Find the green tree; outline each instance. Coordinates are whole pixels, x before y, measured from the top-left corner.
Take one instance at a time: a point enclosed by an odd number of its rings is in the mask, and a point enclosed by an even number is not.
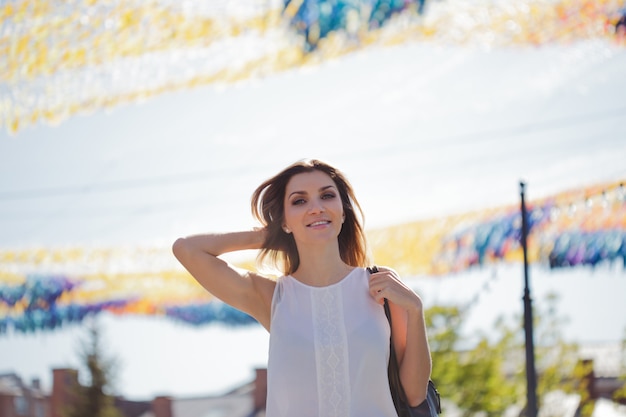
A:
[[[620,380],[622,381],[622,385],[619,389],[615,391],[613,395],[613,399],[618,402],[624,402],[626,399],[626,329],[624,329],[624,336],[621,345],[621,359]]]
[[[537,391],[540,400],[548,392],[558,389],[568,392],[581,394],[581,401],[585,402],[589,397],[587,376],[591,370],[591,364],[584,364],[579,361],[579,349],[577,343],[568,343],[565,339],[562,330],[567,321],[557,314],[557,305],[560,297],[555,293],[549,293],[541,304],[545,309],[535,309],[535,337],[536,347],[535,351],[537,370]]]
[[[476,335],[469,349],[462,349],[470,343],[461,336],[462,325],[469,310],[453,306],[434,306],[425,312],[433,361],[432,377],[444,398],[449,399],[462,409],[465,417],[481,412],[488,417],[500,416],[510,405],[526,403],[525,355],[522,314],[514,317],[511,325],[499,316],[494,323],[494,331],[490,338],[483,334]],[[558,388],[564,389],[567,381],[577,380],[574,372],[577,358],[577,345],[565,343],[561,330],[565,320],[558,316],[556,306],[558,299],[557,295],[551,294],[541,304],[545,309],[534,309],[535,325],[535,352],[538,384],[537,388],[539,400],[548,392]]]
[[[93,323],[87,329],[88,334],[87,339],[81,341],[80,357],[83,366],[87,372],[88,376],[85,384],[79,384],[74,388],[72,405],[64,412],[64,417],[122,417],[121,413],[114,405],[114,398],[111,394],[113,373],[116,365],[115,359],[105,357],[102,346],[101,331],[97,324]]]
[[[465,416],[470,416],[478,412],[484,412],[489,417],[501,416],[505,409],[519,400],[519,382],[505,373],[504,361],[513,339],[513,334],[502,326],[500,338],[494,344],[484,335],[480,335],[478,341],[471,350],[462,351],[458,348],[465,343],[461,336],[461,328],[467,311],[453,306],[435,306],[426,311],[426,322],[428,327],[434,367],[432,377],[438,386],[442,396],[449,399],[462,409]]]

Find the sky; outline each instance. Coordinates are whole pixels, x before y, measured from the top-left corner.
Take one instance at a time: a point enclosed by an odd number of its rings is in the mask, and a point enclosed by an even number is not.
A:
[[[16,136],[0,135],[0,228],[0,247],[83,243],[104,244],[168,242],[180,234],[203,229],[240,227],[249,217],[249,196],[259,182],[291,162],[306,157],[324,158],[340,166],[352,181],[367,212],[367,226],[373,227],[518,201],[518,180],[526,180],[530,198],[624,175],[624,139],[619,133],[625,106],[616,92],[623,91],[623,49],[601,41],[587,41],[569,47],[511,48],[488,50],[426,44],[414,44],[363,51],[306,70],[296,70],[228,87],[207,87],[161,95],[146,102],[73,118],[55,127],[42,125],[19,132]]]
[[[367,49],[311,68],[294,70],[230,86],[210,86],[161,95],[146,101],[73,117],[56,126],[42,125],[27,128],[13,136],[0,132],[0,249],[82,246],[169,246],[176,237],[203,231],[237,230],[253,226],[248,199],[258,184],[291,162],[310,156],[333,162],[349,176],[366,214],[366,229],[519,202],[519,180],[525,180],[529,199],[600,182],[626,178],[626,137],[623,133],[626,51],[606,41],[592,40],[559,46],[487,48],[421,43]],[[265,366],[268,336],[260,326],[236,329],[215,325],[196,329],[159,318],[103,315],[102,320],[110,353],[121,360],[117,390],[130,398],[144,398],[165,393],[182,396],[219,392],[251,379],[254,366]],[[621,300],[626,291],[623,269],[576,270],[554,273],[536,266],[531,271],[538,301],[550,291],[559,291],[564,315],[570,318],[566,333],[570,339],[586,342],[617,342],[626,329],[626,308]],[[488,331],[498,313],[510,315],[521,313],[520,266],[506,266],[442,278],[410,281],[429,304],[442,301],[469,302],[475,294],[482,293],[467,332]],[[82,333],[78,327],[52,333],[0,335],[0,372],[16,372],[28,380],[37,377],[49,385],[51,367],[76,365],[76,344]],[[172,257],[163,262],[176,265]]]

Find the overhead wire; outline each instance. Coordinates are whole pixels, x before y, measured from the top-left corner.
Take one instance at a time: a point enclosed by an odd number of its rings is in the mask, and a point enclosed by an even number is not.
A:
[[[242,168],[237,166],[230,169],[216,169],[185,173],[133,179],[125,179],[107,182],[65,186],[5,191],[0,191],[0,201],[11,201],[29,199],[55,197],[80,194],[91,194],[149,187],[204,181],[212,176],[235,175],[242,175]],[[491,137],[495,140],[500,140],[504,137],[534,133],[578,125],[619,116],[626,116],[626,106],[606,111],[590,113],[583,115],[575,115],[548,120],[476,132],[470,132],[438,138],[437,143],[448,143],[452,141],[463,141],[479,137],[483,143],[487,137]],[[387,142],[385,146],[391,146],[396,153],[406,152],[406,145],[416,145],[415,143],[391,144]],[[246,172],[254,171],[250,168]],[[421,142],[419,146],[425,146]],[[373,151],[369,149],[363,152]]]

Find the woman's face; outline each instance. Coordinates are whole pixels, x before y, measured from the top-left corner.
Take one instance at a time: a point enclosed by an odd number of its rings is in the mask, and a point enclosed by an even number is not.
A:
[[[341,229],[344,218],[343,206],[339,192],[335,183],[326,173],[317,170],[312,172],[296,174],[289,181],[286,187],[284,203],[284,226],[293,234],[296,241],[307,242],[318,242],[330,239],[336,239]]]

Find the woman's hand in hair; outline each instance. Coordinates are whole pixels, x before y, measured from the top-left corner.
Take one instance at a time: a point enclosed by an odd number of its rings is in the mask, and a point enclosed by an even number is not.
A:
[[[267,239],[268,232],[266,227],[254,227],[252,230],[258,234],[258,240],[260,243],[259,249],[263,248],[264,245]]]

